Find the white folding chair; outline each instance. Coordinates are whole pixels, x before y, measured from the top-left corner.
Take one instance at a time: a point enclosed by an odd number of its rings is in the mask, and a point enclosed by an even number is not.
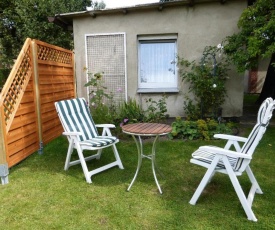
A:
[[[121,169],[124,169],[121,161],[115,144],[119,142],[117,138],[111,134],[110,129],[115,127],[114,125],[110,124],[95,125],[89,110],[87,103],[84,98],[78,98],[76,99],[66,100],[55,102],[55,106],[59,117],[61,122],[64,129],[63,135],[66,135],[69,142],[69,146],[65,163],[64,169],[67,170],[70,166],[75,165],[80,163],[82,167],[87,183],[92,183],[91,176],[115,166],[117,166]],[[108,147],[112,147],[114,154],[116,160],[113,162],[99,168],[89,171],[87,166],[86,161],[96,158],[99,159],[102,153],[102,149]],[[97,154],[93,154],[87,157],[84,157],[83,150],[96,150]],[[71,156],[73,152],[73,149],[76,149],[78,154],[79,160],[71,161]],[[98,134],[97,127],[104,128],[101,136]]]
[[[190,162],[207,168],[207,171],[190,201],[190,204],[195,205],[202,192],[216,172],[228,174],[234,188],[238,197],[249,220],[256,221],[257,220],[251,208],[255,193],[261,194],[263,193],[249,165],[252,159],[252,155],[262,137],[265,132],[271,118],[275,103],[272,98],[267,98],[262,104],[259,109],[256,124],[247,138],[229,135],[218,134],[214,137],[228,140],[224,148],[212,146],[202,146],[192,154],[192,158]],[[247,199],[236,176],[241,176],[245,170],[252,184]],[[230,150],[232,145],[236,150]],[[244,142],[241,148],[240,142]]]

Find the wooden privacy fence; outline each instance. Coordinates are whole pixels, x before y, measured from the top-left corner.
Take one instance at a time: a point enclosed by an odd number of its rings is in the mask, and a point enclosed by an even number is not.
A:
[[[25,43],[0,94],[0,176],[3,184],[8,183],[8,169],[21,161],[36,151],[43,152],[43,145],[58,137],[63,131],[54,106],[54,102],[65,99],[74,98],[76,94],[75,88],[74,65],[74,57],[73,52],[65,49],[36,40],[32,40],[28,38]]]

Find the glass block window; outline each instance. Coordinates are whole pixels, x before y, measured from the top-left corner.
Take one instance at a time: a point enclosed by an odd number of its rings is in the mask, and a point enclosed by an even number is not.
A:
[[[103,72],[103,78],[104,84],[107,88],[106,91],[108,94],[112,93],[114,97],[113,98],[116,102],[125,100],[127,95],[126,88],[126,54],[125,37],[125,33],[117,33],[113,34],[92,34],[86,35],[86,66],[89,72],[94,73]],[[90,93],[92,89],[90,87],[89,91]]]

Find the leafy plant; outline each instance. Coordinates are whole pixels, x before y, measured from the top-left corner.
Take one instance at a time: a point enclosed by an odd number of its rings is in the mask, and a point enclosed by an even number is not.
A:
[[[208,140],[213,139],[214,134],[221,133],[228,134],[232,134],[233,130],[236,126],[231,123],[223,123],[219,124],[219,123],[212,119],[208,119],[204,120],[200,119],[196,121],[182,120],[181,117],[177,117],[175,121],[172,124],[172,131],[169,136],[172,139],[176,138],[193,140],[195,139],[199,139]]]
[[[3,67],[10,68],[13,64],[13,60],[18,54],[27,37],[33,38],[68,49],[73,49],[73,40],[71,31],[66,29],[62,29],[54,23],[49,23],[49,20],[53,20],[56,14],[81,11],[86,10],[86,7],[92,7],[95,9],[104,8],[104,4],[102,1],[80,0],[60,0],[56,1],[50,0],[45,0],[41,1],[35,0],[1,0],[0,7],[0,52],[0,62]]]
[[[151,98],[145,99],[145,101],[148,105],[147,104],[147,108],[145,111],[146,116],[145,119],[146,122],[159,122],[164,120],[170,116],[167,114],[167,106],[166,101],[167,97],[168,96],[164,95],[157,101],[156,101]]]
[[[96,123],[110,123],[108,122],[109,114],[109,110],[108,105],[105,104],[105,99],[109,99],[110,95],[106,93],[105,92],[107,88],[107,87],[104,86],[104,82],[102,78],[102,73],[96,73],[94,74],[88,71],[87,73],[89,78],[89,80],[85,85],[85,87],[91,87],[90,96],[90,98],[91,112]]]
[[[180,67],[181,78],[190,84],[189,87],[189,93],[193,93],[194,99],[186,96],[184,104],[184,108],[186,115],[189,119],[195,120],[199,118],[212,117],[217,117],[218,111],[217,109],[221,107],[225,99],[226,93],[225,83],[228,76],[228,60],[223,54],[223,47],[220,43],[217,47],[211,46],[207,46],[204,50],[200,62],[192,61],[191,62],[183,58],[179,58],[178,63]]]
[[[190,120],[198,120],[201,116],[201,109],[199,105],[194,103],[193,100],[192,101],[188,95],[186,95],[185,98],[186,100],[182,103],[184,104],[183,106],[185,113],[187,119]]]
[[[239,72],[243,72],[246,70],[257,66],[258,61],[263,58],[270,57],[275,53],[275,42],[274,38],[275,24],[275,7],[274,0],[256,0],[254,4],[246,8],[242,13],[239,19],[238,24],[239,32],[227,37],[224,42],[225,44],[225,51],[230,58],[236,66]]]
[[[111,97],[104,91],[108,88],[103,85],[104,83],[103,79],[102,77],[103,73],[96,73],[94,74],[90,72],[88,72],[89,81],[85,84],[85,87],[87,87],[91,86],[90,96],[91,106],[96,108],[102,105],[104,105],[104,100],[105,98],[109,99]]]
[[[120,123],[120,126],[125,124],[128,123],[133,123],[140,122],[144,120],[144,113],[142,109],[138,103],[137,104],[136,100],[130,98],[128,101],[123,103],[119,105],[118,110],[118,119]]]
[[[96,123],[110,123],[114,124],[118,127],[124,125],[128,123],[145,122],[159,122],[167,118],[167,114],[166,97],[165,95],[157,101],[156,101],[151,98],[145,100],[148,105],[146,111],[142,110],[141,106],[137,103],[135,99],[130,99],[126,102],[127,101],[117,103],[113,99],[114,96],[113,93],[108,94],[106,93],[107,87],[104,86],[104,82],[102,76],[103,73],[96,73],[94,74],[88,71],[87,73],[90,80],[85,84],[85,87],[91,87],[90,94],[90,98],[91,112]],[[84,70],[87,71],[86,67]]]

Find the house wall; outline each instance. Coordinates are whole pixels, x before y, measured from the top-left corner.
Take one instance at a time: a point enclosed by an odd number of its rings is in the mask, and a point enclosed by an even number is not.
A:
[[[260,94],[262,90],[265,80],[267,72],[268,67],[270,62],[270,58],[265,58],[260,60],[259,59],[258,67],[255,68],[246,72],[244,78],[244,83],[245,81],[244,88],[244,92],[247,93],[253,93]]]
[[[74,18],[73,22],[74,34],[75,53],[77,84],[77,92],[79,97],[87,97],[87,91],[85,87],[86,79],[83,69],[85,66],[85,34],[126,32],[127,85],[128,97],[139,99],[144,107],[144,98],[149,97],[156,98],[161,96],[158,94],[137,94],[138,82],[138,35],[145,35],[177,34],[178,55],[189,60],[200,59],[204,46],[217,45],[227,36],[237,31],[237,22],[242,12],[246,7],[246,1],[240,0],[236,1],[229,1],[224,4],[217,2],[196,4],[192,7],[188,6],[181,6],[165,8],[161,11],[154,9],[149,9],[142,11],[131,11],[127,14],[120,13],[106,14],[101,14],[94,18],[90,16]],[[223,117],[230,117],[235,116],[237,117],[242,115],[243,91],[243,76],[236,73],[236,71],[231,71],[230,78],[227,83],[228,95],[223,106]],[[183,106],[184,94],[188,93],[188,84],[179,79],[180,93],[166,94],[169,96],[167,100],[168,112],[171,117],[180,116],[184,116]]]
[[[268,67],[270,62],[270,58],[267,58],[260,60],[258,66],[257,82],[256,89],[256,93],[261,93],[262,89],[262,87],[263,87],[267,72]]]

